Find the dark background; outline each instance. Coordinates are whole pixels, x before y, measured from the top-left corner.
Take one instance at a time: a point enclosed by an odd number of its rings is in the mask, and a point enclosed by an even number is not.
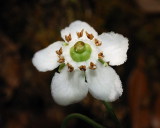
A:
[[[65,107],[55,104],[51,96],[50,86],[51,80],[54,74],[54,71],[48,72],[38,72],[34,67],[31,62],[34,53],[39,50],[58,40],[62,40],[60,34],[60,30],[67,26],[74,20],[81,20],[85,21],[95,28],[98,33],[113,31],[125,35],[129,40],[129,44],[128,59],[126,63],[118,67],[114,67],[122,81],[124,90],[123,95],[120,99],[112,103],[115,112],[122,124],[123,128],[160,128],[160,76],[159,72],[160,60],[160,1],[156,0],[101,0],[1,0],[0,3],[0,128],[59,128],[62,121],[67,114],[78,112],[84,114],[90,117],[109,128],[114,128],[115,126],[113,121],[106,111],[102,103],[89,95],[82,102]],[[92,127],[82,121],[74,120],[70,122],[68,127],[73,128],[87,128]]]

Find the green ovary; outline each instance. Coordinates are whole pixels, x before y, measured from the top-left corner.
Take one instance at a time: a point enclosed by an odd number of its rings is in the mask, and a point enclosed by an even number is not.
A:
[[[82,62],[88,60],[90,57],[92,50],[89,44],[85,43],[81,41],[78,41],[74,46],[70,48],[70,55],[73,60],[77,62]]]

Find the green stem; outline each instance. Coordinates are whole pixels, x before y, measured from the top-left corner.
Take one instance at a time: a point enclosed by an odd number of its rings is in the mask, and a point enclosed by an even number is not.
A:
[[[103,102],[103,103],[111,116],[115,123],[116,127],[117,128],[121,128],[121,125],[117,117],[112,108],[110,104],[104,101]]]
[[[82,120],[93,126],[95,128],[105,128],[105,127],[97,123],[93,120],[86,116],[78,113],[74,113],[69,115],[63,120],[61,127],[62,128],[66,128],[66,126],[69,120],[74,119],[72,118],[77,118]]]

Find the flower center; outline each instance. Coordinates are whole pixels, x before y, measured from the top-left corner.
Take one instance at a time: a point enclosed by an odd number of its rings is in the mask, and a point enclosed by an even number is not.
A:
[[[88,60],[90,57],[92,50],[89,44],[85,43],[81,41],[78,41],[78,43],[77,41],[73,47],[71,47],[70,51],[70,55],[73,60],[77,62],[80,62]]]

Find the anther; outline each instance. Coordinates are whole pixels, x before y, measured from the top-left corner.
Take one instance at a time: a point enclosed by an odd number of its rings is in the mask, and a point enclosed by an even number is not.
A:
[[[97,66],[92,62],[90,62],[89,70],[90,69],[92,69],[93,70],[97,68]]]
[[[69,73],[70,71],[71,73],[74,69],[74,68],[71,64],[67,63]]]
[[[95,37],[91,34],[89,34],[86,30],[86,36],[91,40]]]
[[[99,60],[100,59],[103,59],[104,57],[103,52],[100,52],[98,55]]]
[[[82,65],[78,68],[82,71],[86,71],[86,66],[84,65]]]
[[[59,58],[60,59],[56,62],[63,63],[64,63],[65,60],[63,56],[58,56]]]
[[[71,38],[71,34],[67,35],[69,36],[65,35],[66,42],[67,40],[68,42],[71,41],[72,37]]]
[[[59,55],[63,54],[62,53],[62,46],[60,49],[55,52]]]
[[[93,41],[95,41],[95,45],[98,46],[99,46],[103,43],[96,39]]]
[[[83,30],[82,28],[81,32],[77,32],[78,39],[79,38],[83,36],[83,34],[84,28]]]

